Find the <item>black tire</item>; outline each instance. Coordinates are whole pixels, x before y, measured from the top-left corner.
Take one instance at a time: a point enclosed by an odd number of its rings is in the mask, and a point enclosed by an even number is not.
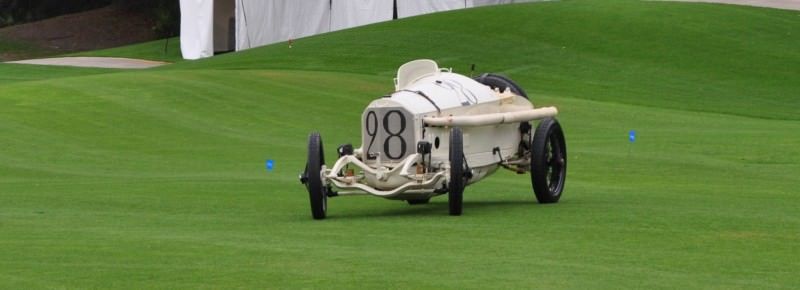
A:
[[[487,86],[493,89],[498,88],[503,92],[506,88],[510,88],[513,93],[523,97],[526,99],[530,100],[530,99],[524,90],[517,84],[512,80],[504,76],[492,73],[485,73],[473,79],[478,82]],[[519,130],[522,135],[529,134],[531,127],[528,122],[520,122],[519,125]]]
[[[424,198],[422,199],[411,199],[407,200],[407,202],[409,205],[413,205],[428,204],[430,200],[430,198]]]
[[[463,193],[465,187],[466,181],[464,166],[463,141],[462,129],[455,127],[450,130],[450,137],[449,141],[450,146],[449,150],[450,172],[449,190],[448,194],[449,204],[449,214],[455,216],[461,215],[462,211]]]
[[[510,79],[501,75],[490,73],[486,73],[474,78],[474,79],[480,83],[488,86],[493,89],[498,88],[502,91],[506,89],[506,88],[510,88],[512,92],[528,99],[528,96],[523,89]]]
[[[323,219],[326,217],[327,203],[327,191],[322,181],[322,177],[320,173],[323,165],[325,164],[324,159],[324,155],[323,144],[319,133],[314,132],[309,135],[308,150],[308,156],[305,174],[307,178],[306,186],[309,194],[310,204],[313,219]]]
[[[565,183],[567,164],[567,156],[565,139],[562,128],[556,119],[548,118],[542,121],[538,126],[533,137],[532,144],[531,178],[533,190],[539,203],[555,203],[559,201]]]

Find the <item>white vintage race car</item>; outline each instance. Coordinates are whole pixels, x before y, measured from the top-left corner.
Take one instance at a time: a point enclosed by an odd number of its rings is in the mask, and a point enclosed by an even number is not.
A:
[[[567,160],[565,140],[562,129],[556,119],[557,109],[553,107],[535,108],[521,88],[509,79],[495,74],[483,74],[473,79],[453,72],[449,69],[440,69],[433,60],[415,60],[400,66],[395,81],[395,92],[371,102],[362,115],[362,147],[354,149],[350,144],[340,146],[337,151],[340,158],[330,167],[326,166],[320,134],[316,132],[310,134],[308,144],[308,161],[300,179],[308,190],[313,218],[322,219],[326,217],[327,197],[366,194],[397,200],[404,200],[411,204],[424,204],[437,195],[448,194],[450,215],[460,215],[462,211],[462,195],[465,187],[482,179],[502,167],[521,174],[530,171],[533,190],[539,203],[554,203],[558,201],[564,188]],[[531,120],[541,120],[532,133]]]

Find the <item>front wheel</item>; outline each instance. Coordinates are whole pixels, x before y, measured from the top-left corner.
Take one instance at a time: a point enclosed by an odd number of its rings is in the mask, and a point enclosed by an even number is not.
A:
[[[466,176],[464,166],[463,141],[463,135],[460,128],[455,127],[451,129],[449,142],[450,146],[449,150],[450,172],[449,190],[448,194],[449,204],[449,214],[456,216],[461,215],[462,211],[463,192],[466,184]]]
[[[542,121],[536,129],[532,143],[531,178],[533,190],[539,203],[555,203],[559,201],[563,190],[565,181],[567,164],[567,157],[565,140],[562,128],[556,119],[548,118]]]
[[[324,159],[323,144],[319,133],[314,132],[309,136],[308,147],[308,156],[305,173],[306,179],[306,185],[309,195],[312,217],[315,219],[323,219],[326,217],[327,203],[327,197],[326,188],[322,181],[322,166],[325,164]]]

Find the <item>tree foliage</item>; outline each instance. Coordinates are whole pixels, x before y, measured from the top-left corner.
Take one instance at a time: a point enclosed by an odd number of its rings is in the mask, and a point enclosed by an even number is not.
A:
[[[0,27],[35,21],[66,14],[90,10],[110,5],[116,5],[122,8],[144,12],[153,19],[154,23],[153,29],[162,36],[169,36],[177,33],[179,20],[179,0],[60,0],[0,0]]]
[[[0,26],[4,26],[34,21],[60,15],[88,10],[105,6],[110,4],[113,0],[17,0],[0,0]]]

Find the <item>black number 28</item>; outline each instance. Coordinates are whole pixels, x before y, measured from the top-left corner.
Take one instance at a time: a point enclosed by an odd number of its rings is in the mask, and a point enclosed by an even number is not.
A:
[[[402,112],[397,110],[390,110],[384,116],[382,122],[384,131],[389,135],[383,142],[384,152],[389,159],[397,159],[402,157],[406,154],[407,146],[407,141],[400,135],[406,130],[406,119]],[[365,127],[367,135],[371,137],[367,150],[368,156],[377,135],[378,127],[378,119],[376,114],[374,111],[370,111],[366,116]],[[400,142],[400,154],[395,156],[390,153],[389,146],[389,142],[394,138],[399,138]],[[400,129],[392,133],[389,122],[389,118],[392,114],[396,114],[400,119]]]

